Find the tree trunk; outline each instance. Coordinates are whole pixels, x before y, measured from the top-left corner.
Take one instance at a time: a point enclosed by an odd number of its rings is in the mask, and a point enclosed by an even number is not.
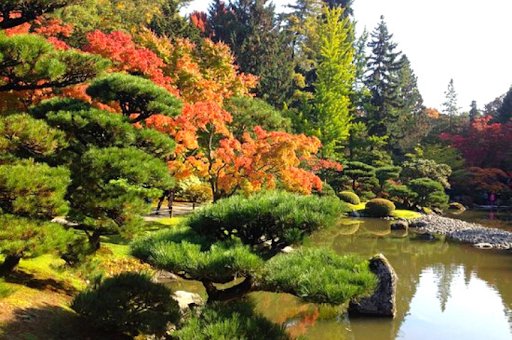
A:
[[[250,292],[253,288],[253,283],[251,278],[246,277],[244,281],[230,288],[224,289],[218,289],[214,286],[213,282],[206,280],[202,281],[208,295],[208,301],[227,301],[239,298]]]
[[[174,190],[170,190],[168,196],[168,203],[169,215],[172,219],[173,215],[173,204],[175,196],[175,192]]]
[[[12,272],[16,267],[19,263],[21,259],[21,256],[15,255],[7,255],[4,261],[0,266],[0,275],[3,276]]]
[[[88,235],[88,240],[92,250],[94,251],[99,250],[100,246],[100,238],[101,234],[98,231],[94,231],[92,234]]]

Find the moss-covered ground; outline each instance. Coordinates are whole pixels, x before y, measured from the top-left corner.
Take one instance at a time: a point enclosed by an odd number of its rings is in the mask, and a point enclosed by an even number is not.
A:
[[[124,271],[147,271],[151,270],[149,266],[142,263],[129,255],[129,241],[120,237],[103,237],[102,242],[102,248],[84,265],[75,269],[68,267],[63,260],[54,255],[45,255],[31,259],[21,260],[17,270],[6,278],[0,279],[0,339],[116,339],[112,334],[91,334],[87,326],[87,334],[82,333],[84,329],[76,315],[68,306],[74,295],[78,292],[86,288],[88,281],[94,279],[94,275],[102,275],[109,276]],[[157,221],[147,222],[145,232],[172,227],[182,222],[184,217],[162,218]]]

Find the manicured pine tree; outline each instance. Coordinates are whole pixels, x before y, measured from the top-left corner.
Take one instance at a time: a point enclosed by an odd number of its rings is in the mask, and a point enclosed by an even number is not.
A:
[[[0,121],[0,251],[5,257],[4,262],[0,267],[1,274],[7,274],[14,269],[22,258],[35,257],[47,252],[63,251],[66,246],[73,238],[73,234],[67,231],[61,226],[49,221],[54,217],[63,215],[70,209],[65,198],[70,180],[70,170],[65,166],[54,166],[58,163],[56,155],[69,147],[64,133],[42,121],[25,114],[3,112]],[[87,80],[99,74],[110,64],[99,56],[80,53],[76,51],[58,51],[44,39],[35,35],[16,35],[9,37],[2,31],[0,35],[0,94],[31,90],[64,88]],[[64,5],[65,1],[44,2],[28,1],[7,1],[0,4],[3,13],[19,12],[18,20],[3,19],[3,28],[11,28],[29,21],[34,17],[49,12]]]

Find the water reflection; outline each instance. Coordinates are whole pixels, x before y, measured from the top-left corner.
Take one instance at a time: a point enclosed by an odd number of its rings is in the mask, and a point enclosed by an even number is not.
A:
[[[388,222],[381,220],[346,220],[341,221],[335,226],[314,234],[305,246],[323,246],[333,248],[338,254],[355,253],[365,257],[381,252],[390,260],[399,277],[397,288],[397,315],[396,319],[354,318],[338,317],[324,307],[311,304],[304,304],[294,297],[284,294],[257,293],[252,295],[258,310],[271,319],[287,326],[293,336],[302,336],[311,339],[512,339],[512,260],[510,253],[478,250],[468,246],[451,244],[441,241],[432,242],[416,240],[403,234],[390,231]]]

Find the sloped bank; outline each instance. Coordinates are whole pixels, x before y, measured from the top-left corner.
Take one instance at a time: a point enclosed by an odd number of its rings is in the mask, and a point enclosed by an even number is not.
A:
[[[414,220],[410,223],[410,227],[415,228],[417,232],[422,233],[437,234],[446,235],[447,239],[471,244],[478,248],[495,249],[512,249],[512,232],[510,232],[495,228],[490,228],[477,224],[432,214],[426,215]]]

